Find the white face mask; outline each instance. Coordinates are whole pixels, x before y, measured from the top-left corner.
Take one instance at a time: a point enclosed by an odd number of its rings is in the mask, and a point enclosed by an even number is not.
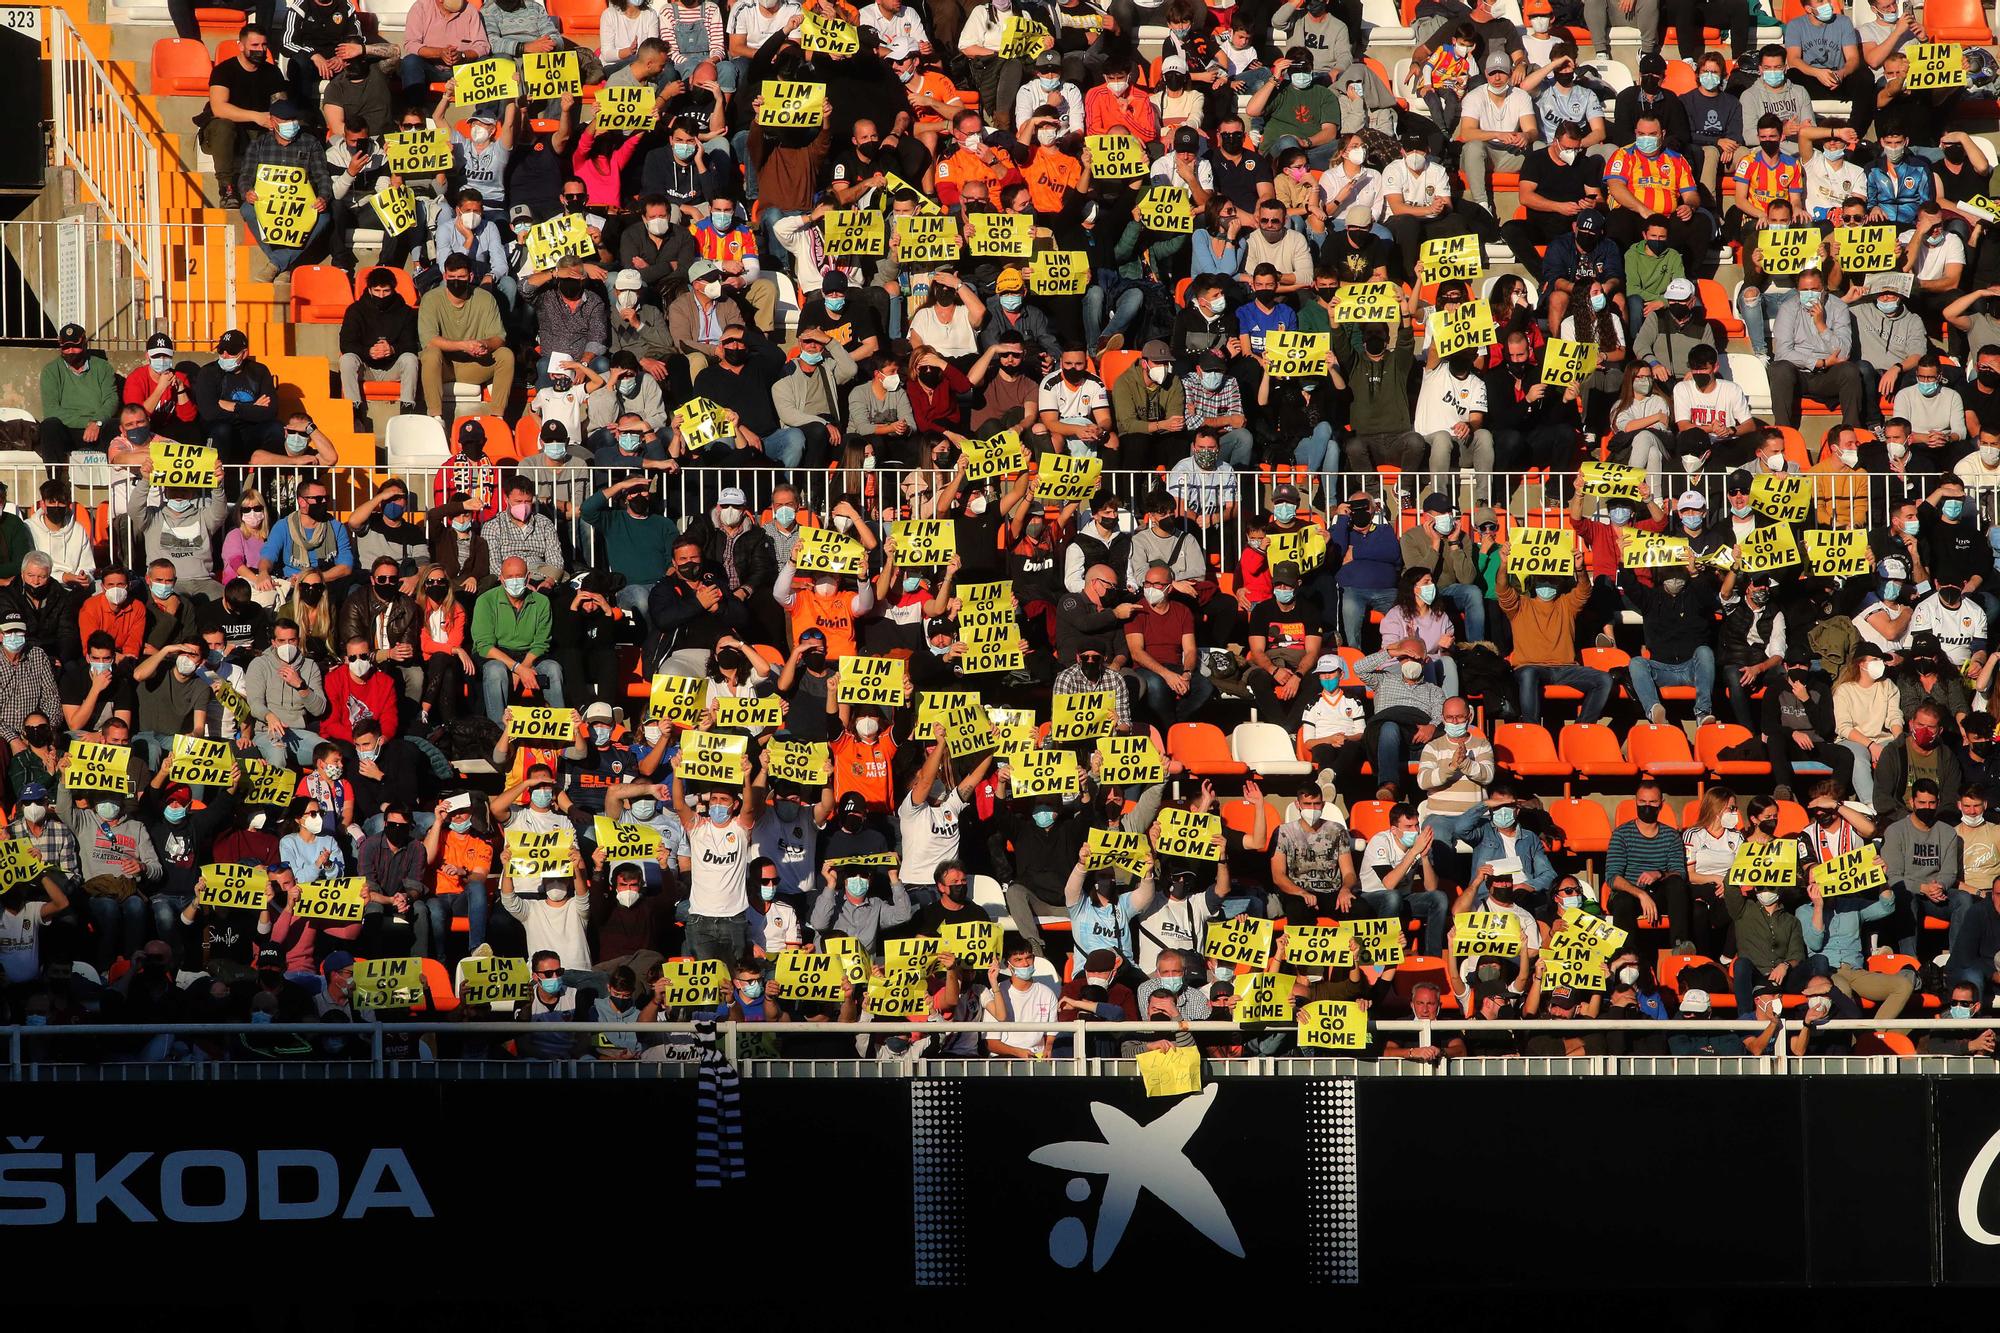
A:
[[[1725,810],[1720,817],[1721,826],[1726,830],[1735,830],[1739,825],[1740,819],[1738,810]]]
[[[275,650],[279,660],[287,664],[297,661],[300,654],[300,646],[296,643],[283,643],[276,645]]]
[[[300,831],[308,837],[315,838],[319,835],[322,827],[322,817],[317,814],[308,814],[301,817],[299,824]]]
[[[621,291],[616,294],[617,305],[620,310],[635,309],[639,301],[639,293],[631,291]]]
[[[1837,455],[1842,465],[1851,469],[1858,466],[1858,451],[1851,449],[1837,450]]]
[[[1148,376],[1154,385],[1161,385],[1165,382],[1168,372],[1168,366],[1152,366],[1148,368]]]
[[[1316,827],[1321,823],[1324,817],[1324,809],[1320,807],[1303,807],[1299,809],[1299,818],[1304,825],[1309,828]]]
[[[654,237],[664,237],[669,233],[672,223],[671,219],[667,217],[651,217],[646,219],[645,226],[647,233]]]
[[[1885,663],[1879,658],[1864,659],[1862,666],[1862,674],[1864,678],[1871,682],[1879,681],[1885,673]]]
[[[898,390],[902,383],[900,374],[893,372],[882,375],[881,383],[883,390],[887,393],[892,393]]]
[[[834,595],[838,588],[837,582],[830,580],[822,580],[814,582],[814,591],[818,596],[826,597]]]
[[[628,908],[633,907],[641,896],[639,890],[629,889],[616,890],[615,896],[620,906]]]
[[[1130,86],[1129,81],[1123,80],[1107,80],[1104,86],[1115,97],[1124,97]]]
[[[475,124],[469,128],[468,137],[474,145],[484,145],[491,137],[492,131],[488,126],[481,124]],[[474,226],[478,223],[479,214],[473,213],[468,219]]]
[[[1414,661],[1405,661],[1400,664],[1400,673],[1406,681],[1414,682],[1422,677],[1425,669],[1423,663]]]
[[[1767,471],[1774,473],[1780,473],[1784,471],[1786,466],[1786,457],[1782,454],[1775,454],[1764,459],[1764,465]]]
[[[987,505],[986,497],[982,495],[975,495],[967,500],[965,504],[965,511],[967,515],[975,517],[982,515],[986,511]]]
[[[1358,145],[1347,150],[1345,158],[1348,163],[1358,167],[1365,164],[1367,155],[1365,147]]]
[[[1908,450],[1907,444],[1899,441],[1887,441],[1886,450],[1890,459],[1899,461],[1906,457]]]
[[[1143,590],[1144,599],[1150,604],[1157,605],[1161,604],[1167,599],[1168,589],[1151,586],[1147,586]]]
[[[547,900],[552,903],[559,903],[567,899],[570,895],[570,890],[565,887],[550,887],[545,890]]]
[[[1044,126],[1038,128],[1036,133],[1037,141],[1041,146],[1049,146],[1054,144],[1058,137],[1058,130],[1052,126]]]
[[[879,733],[882,725],[880,720],[872,718],[862,718],[855,723],[855,730],[858,737],[865,741],[872,741]]]

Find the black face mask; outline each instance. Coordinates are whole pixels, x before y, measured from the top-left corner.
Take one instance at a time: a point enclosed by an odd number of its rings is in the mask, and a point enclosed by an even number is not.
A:
[[[22,732],[23,739],[32,746],[43,747],[50,743],[52,736],[51,728],[46,724],[24,726]]]
[[[388,578],[378,578],[373,581],[373,587],[379,596],[386,598],[394,595],[398,588],[398,580],[393,577]]]
[[[1652,823],[1657,821],[1662,809],[1661,805],[1648,803],[1635,805],[1635,815],[1640,822]]]
[[[1372,524],[1373,518],[1372,506],[1368,504],[1351,504],[1349,513],[1350,525],[1359,528],[1367,528]]]
[[[929,387],[935,387],[941,383],[943,378],[943,369],[936,366],[926,366],[919,371],[917,376],[920,382]]]
[[[1565,68],[1557,71],[1554,77],[1559,86],[1568,87],[1574,84],[1576,77],[1575,68]]]
[[[305,605],[316,605],[323,600],[325,593],[324,585],[300,585],[297,590],[299,598]]]
[[[748,353],[746,348],[739,346],[732,346],[722,348],[723,361],[732,366],[741,366],[747,363]]]
[[[441,581],[430,581],[423,585],[425,593],[434,599],[441,599],[449,592],[449,583]]]
[[[409,846],[413,840],[415,830],[409,823],[385,824],[384,829],[384,837],[391,847],[401,850]]]
[[[1955,143],[1950,143],[1943,146],[1942,155],[1945,160],[1955,165],[1963,163],[1967,157],[1966,150],[1962,145]]]
[[[1260,289],[1254,292],[1255,301],[1261,307],[1268,309],[1274,306],[1278,298],[1277,294],[1274,290]]]
[[[585,196],[563,196],[563,212],[570,214],[579,214],[585,212],[587,205],[587,200]]]
[[[1937,808],[1925,808],[1911,807],[1909,812],[1912,821],[1921,827],[1928,827],[1935,821],[1937,814]]]
[[[452,296],[462,299],[468,298],[472,294],[475,284],[471,279],[451,279],[447,278],[444,284],[447,290]]]
[[[801,661],[808,671],[817,672],[823,670],[826,664],[826,652],[822,649],[810,649],[801,654]]]
[[[1363,347],[1365,354],[1372,358],[1378,358],[1386,354],[1388,343],[1386,338],[1378,335],[1371,335],[1364,338]]]
[[[563,297],[571,299],[579,298],[583,294],[584,282],[582,278],[558,278],[556,283],[559,292]]]
[[[628,498],[627,505],[628,512],[635,517],[645,517],[649,515],[651,510],[650,497],[643,495],[637,495]]]
[[[1218,146],[1225,151],[1234,154],[1241,150],[1244,140],[1244,133],[1240,131],[1223,131],[1218,134],[1217,139]]]
[[[318,497],[300,502],[300,511],[316,521],[325,519],[327,508],[327,500]]]
[[[1178,92],[1186,88],[1188,81],[1188,76],[1178,71],[1164,73],[1162,77],[1165,87],[1170,91]]]
[[[1775,817],[1770,819],[1758,820],[1757,827],[1765,836],[1775,836],[1778,822]]]

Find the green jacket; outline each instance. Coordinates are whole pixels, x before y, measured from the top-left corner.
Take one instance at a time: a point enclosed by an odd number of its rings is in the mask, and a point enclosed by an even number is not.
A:
[[[81,430],[92,422],[109,422],[119,405],[120,385],[110,362],[102,356],[90,356],[81,373],[72,370],[58,357],[44,366],[39,379],[43,418],[56,418],[70,429]]]
[[[552,626],[551,610],[547,597],[539,592],[529,591],[518,613],[500,585],[482,593],[475,603],[472,625],[472,636],[475,654],[482,658],[494,647],[517,659],[530,652],[538,658],[547,654],[551,642]]]
[[[1142,424],[1159,421],[1184,414],[1184,393],[1181,380],[1170,369],[1164,383],[1155,388],[1135,361],[1113,383],[1111,390],[1114,427],[1121,433],[1145,433],[1138,430]]]
[[[1641,241],[1631,246],[1624,256],[1628,299],[1636,317],[1643,302],[1661,300],[1670,281],[1686,276],[1682,255],[1671,247],[1658,256],[1652,255]]]
[[[1776,912],[1767,912],[1750,896],[1725,885],[1724,901],[1730,916],[1734,919],[1739,956],[1747,960],[1761,973],[1767,973],[1780,962],[1798,966],[1806,957],[1802,928],[1795,914],[1781,906]]]
[[[581,515],[586,523],[604,534],[609,568],[623,575],[632,584],[652,584],[663,578],[671,567],[671,550],[676,537],[675,523],[659,514],[636,520],[621,503],[615,510],[600,491],[586,497],[581,507]]]

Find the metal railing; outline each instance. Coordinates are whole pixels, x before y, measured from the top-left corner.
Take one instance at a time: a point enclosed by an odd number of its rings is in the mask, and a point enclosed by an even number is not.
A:
[[[1130,1057],[1092,1054],[1092,1040],[1133,1035],[1259,1036],[1288,1030],[1289,1024],[1244,1027],[1234,1022],[924,1022],[884,1020],[870,1022],[716,1023],[720,1051],[746,1075],[763,1077],[1132,1075],[1137,1065]],[[53,1058],[56,1046],[111,1039],[218,1039],[285,1034],[366,1042],[366,1056],[274,1061],[278,1069],[311,1069],[307,1077],[409,1077],[429,1065],[434,1075],[516,1078],[599,1077],[602,1063],[577,1056],[416,1060],[389,1055],[387,1038],[422,1035],[552,1040],[618,1032],[645,1038],[692,1038],[692,1022],[550,1023],[481,1020],[336,1023],[124,1024],[0,1028],[7,1045],[7,1074],[12,1082],[74,1080],[87,1069],[127,1071],[110,1076],[140,1080],[234,1076],[215,1071],[258,1067],[195,1055],[187,1041],[149,1058],[117,1057],[100,1065]],[[1802,1023],[1784,1016],[1765,1054],[1736,1056],[1585,1055],[1581,1056],[1468,1055],[1427,1061],[1375,1058],[1332,1051],[1218,1057],[1207,1062],[1212,1074],[1279,1077],[1339,1073],[1410,1076],[1743,1074],[1881,1074],[1897,1072],[2000,1073],[2000,1060],[1944,1055],[1793,1055],[1788,1046]],[[1047,1060],[955,1055],[819,1057],[743,1056],[742,1038],[751,1036],[781,1042],[847,1036],[891,1039],[1019,1033],[1067,1037],[1068,1052]],[[1449,1037],[1700,1033],[1761,1034],[1767,1025],[1755,1019],[1695,1020],[1520,1019],[1516,1020],[1392,1020],[1369,1024],[1371,1032],[1404,1038],[1398,1045],[1436,1047]],[[1834,1020],[1813,1026],[1815,1031],[1859,1034],[1973,1034],[2000,1026],[2000,1019],[1899,1019],[1888,1025],[1866,1020]],[[693,1070],[694,1048],[689,1041],[673,1060],[623,1062],[635,1076],[680,1077]]]
[[[170,330],[187,345],[210,346],[237,318],[236,267],[237,229],[234,225],[173,222],[121,227],[107,219],[75,216],[49,220],[0,221],[0,343],[50,343],[62,325],[79,324],[97,346],[138,348],[155,330]]]
[[[1417,506],[1434,491],[1455,499],[1468,526],[1474,508],[1491,500],[1504,509],[1507,525],[1559,526],[1565,523],[1577,480],[1572,474],[1455,472],[1384,475],[1293,470],[1237,472],[1226,491],[1231,507],[1204,524],[1189,526],[1189,537],[1218,569],[1230,569],[1245,546],[1249,524],[1268,515],[1275,487],[1285,483],[1298,488],[1302,513],[1324,514],[1355,495],[1367,495],[1398,533],[1427,520]],[[826,523],[834,505],[845,499],[863,514],[883,542],[898,518],[930,516],[904,505],[904,482],[917,477],[934,496],[949,474],[935,470],[783,470],[687,467],[674,474],[654,473],[660,512],[686,522],[714,507],[723,488],[741,487],[755,512],[767,510],[773,489],[781,483],[792,485],[809,520]],[[273,518],[289,508],[298,483],[309,477],[329,482],[334,512],[349,515],[392,478],[403,482],[419,512],[431,508],[438,463],[429,459],[417,465],[224,467],[222,480],[230,496],[251,485],[276,504]],[[107,503],[111,528],[93,534],[100,544],[112,540],[114,552],[130,551],[139,515],[126,503],[138,470],[82,458],[54,466],[23,458],[0,458],[0,478],[23,509],[44,476],[68,477],[84,505]],[[522,472],[534,481],[543,510],[554,518],[569,568],[580,569],[604,559],[603,547],[581,513],[584,498],[632,470],[588,467]],[[1132,526],[1143,524],[1142,499],[1163,482],[1154,471],[1106,471],[1101,485],[1129,510]],[[1910,481],[1892,474],[1860,474],[1868,518],[1851,526],[1881,526]],[[2000,521],[2000,487],[1970,491],[1968,519],[1983,524]],[[1711,495],[1710,523],[1725,524],[1720,473],[1683,480]],[[504,486],[518,465],[506,458],[497,463],[498,485]],[[488,440],[489,455],[511,448],[511,442]],[[1604,501],[1592,499],[1584,512],[1605,515]]]
[[[131,110],[131,90],[116,81],[62,9],[45,9],[48,19],[54,165],[74,172],[103,213],[119,244],[127,248],[137,271],[157,284],[164,271],[166,235],[161,227],[161,151]],[[167,307],[158,304],[154,318],[164,319]]]

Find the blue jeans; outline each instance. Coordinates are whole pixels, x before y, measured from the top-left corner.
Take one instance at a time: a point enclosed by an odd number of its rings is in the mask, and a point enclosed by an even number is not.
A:
[[[1470,643],[1485,640],[1485,601],[1483,591],[1474,585],[1454,584],[1441,586],[1440,595],[1458,613],[1464,628],[1464,639]]]
[[[436,938],[441,939],[449,930],[450,921],[462,916],[468,921],[467,952],[476,950],[486,942],[488,910],[488,895],[486,883],[482,880],[466,880],[463,893],[427,900],[445,903],[446,919],[444,930],[436,933]]]
[[[146,900],[141,894],[135,893],[121,900],[106,896],[88,896],[85,901],[98,937],[98,959],[101,972],[120,956],[133,957],[148,940],[149,913]]]
[[[511,672],[500,663],[489,659],[480,664],[480,682],[486,715],[493,721],[504,725],[506,707],[513,677]],[[541,685],[543,697],[536,706],[563,708],[562,673],[560,665],[552,660],[544,659],[535,663],[533,669]]]
[[[730,141],[735,160],[742,164],[744,175],[744,200],[749,201],[757,199],[757,175],[756,166],[749,152],[749,134],[747,128],[733,132]]]
[[[1330,423],[1323,422],[1316,426],[1311,434],[1298,441],[1294,450],[1294,461],[1313,472],[1320,471],[1327,455],[1332,447],[1333,429]]]
[[[1898,940],[1898,951],[1914,955],[1917,948],[1917,938],[1924,916],[1945,917],[1948,921],[1947,940],[1951,965],[1976,964],[1982,972],[1990,974],[1992,959],[1972,959],[1966,955],[1974,945],[1977,926],[1976,910],[1981,904],[1980,897],[1947,884],[1945,903],[1935,903],[1913,892],[1905,891],[1910,921],[1909,933]]]
[[[1686,663],[1668,663],[1651,658],[1633,658],[1630,663],[1632,687],[1642,715],[1649,714],[1660,702],[1659,685],[1692,685],[1696,691],[1696,717],[1712,716],[1712,695],[1716,671],[1713,649],[1701,644]]]
[[[1100,337],[1123,333],[1145,308],[1145,293],[1143,288],[1130,284],[1125,285],[1115,298],[1108,298],[1102,285],[1093,283],[1084,293],[1082,314],[1086,345],[1094,347]],[[1107,302],[1111,307],[1108,321],[1106,317]]]
[[[1220,433],[1218,443],[1222,459],[1233,468],[1240,470],[1249,468],[1251,464],[1254,438],[1249,430],[1240,427],[1225,430]]]
[[[545,353],[536,360],[533,385],[538,388],[550,385],[548,369],[551,358],[551,354]],[[589,358],[588,364],[593,371],[601,376],[609,370],[609,360],[601,353]]]
[[[450,81],[451,75],[449,68],[442,63],[414,55],[404,55],[399,63],[399,74],[401,85],[405,91],[420,90],[427,92],[431,83]]]
[[[1739,314],[1745,324],[1747,336],[1757,356],[1762,359],[1768,355],[1768,329],[1775,321],[1784,304],[1795,298],[1795,289],[1759,289],[1763,292],[1758,300],[1752,301],[1739,295],[1737,303]]]
[[[1390,784],[1400,789],[1409,783],[1408,767],[1411,739],[1400,722],[1385,721],[1378,724],[1376,739],[1376,752],[1374,757],[1375,781],[1377,785]]]
[[[323,237],[331,223],[330,212],[319,212],[316,216],[311,230],[304,246],[296,249],[264,245],[255,215],[255,206],[245,201],[240,210],[250,234],[262,247],[269,262],[280,272],[288,272],[299,260],[305,250],[313,248]]]
[[[759,214],[759,225],[763,234],[760,240],[763,271],[790,271],[792,264],[792,253],[778,239],[776,227],[780,220],[801,215],[799,211],[774,208],[767,205]]]
[[[1277,138],[1272,154],[1273,159],[1291,146],[1306,148],[1308,165],[1316,171],[1322,171],[1331,164],[1335,156],[1342,151],[1342,137],[1338,137],[1324,144],[1311,145],[1306,140],[1293,135],[1282,135]]]
[[[1135,668],[1145,692],[1148,705],[1155,716],[1164,722],[1184,722],[1197,715],[1204,704],[1215,695],[1215,687],[1209,679],[1198,672],[1190,673],[1189,687],[1185,695],[1176,696],[1161,676],[1144,668]]]
[[[1585,721],[1593,721],[1602,716],[1613,686],[1612,678],[1604,672],[1578,665],[1517,666],[1513,672],[1517,690],[1518,702],[1524,722],[1539,724],[1542,704],[1541,689],[1544,684],[1559,684],[1582,690],[1586,696],[1578,717]]]
[[[1476,844],[1480,829],[1491,813],[1481,804],[1459,815],[1431,815],[1423,822],[1433,833],[1433,843],[1429,854],[1432,863],[1442,878],[1451,883],[1463,884],[1470,875],[1471,861],[1469,854],[1457,852],[1455,844],[1461,840]]]
[[[807,442],[805,432],[799,427],[784,427],[764,437],[764,450],[767,455],[785,469],[796,468],[800,462]]]
[[[643,630],[647,627],[646,610],[647,603],[654,583],[627,583],[615,596],[615,603],[619,608],[632,614],[637,625]]]
[[[268,735],[264,727],[259,725],[254,745],[258,754],[265,762],[277,767],[285,767],[289,761],[304,766],[311,765],[313,752],[321,742],[321,738],[315,733],[299,728],[289,728],[285,741],[275,740]]]
[[[1385,612],[1394,606],[1396,597],[1395,588],[1359,589],[1342,586],[1340,590],[1340,601],[1343,638],[1345,645],[1360,650],[1363,632],[1368,624],[1368,614],[1371,610]]]

